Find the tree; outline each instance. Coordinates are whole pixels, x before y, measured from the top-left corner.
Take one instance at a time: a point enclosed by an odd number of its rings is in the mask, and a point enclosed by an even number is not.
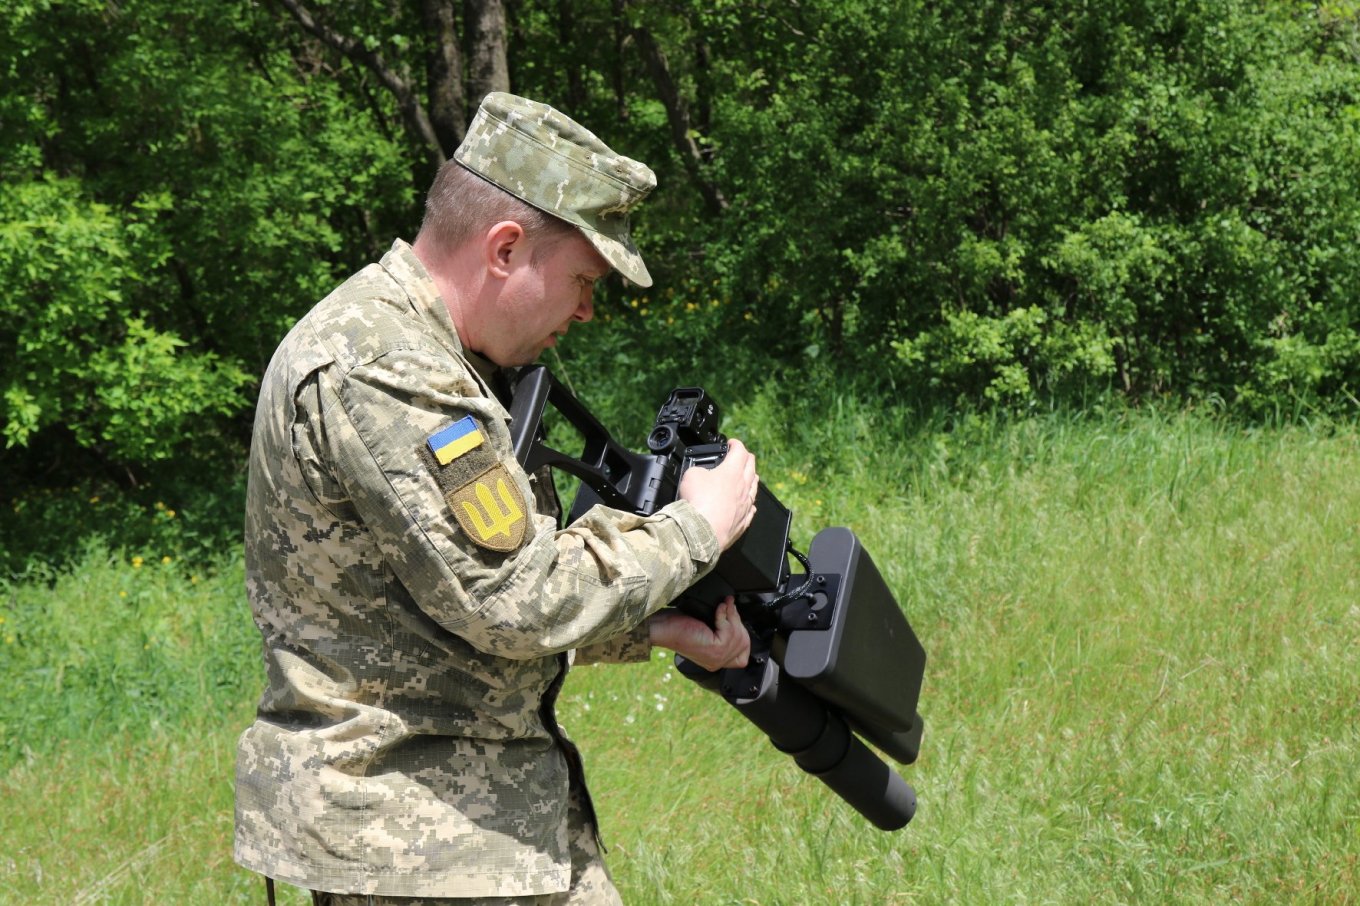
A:
[[[182,5],[165,0],[24,0],[0,15],[0,273],[10,291],[0,302],[0,388],[10,473],[51,470],[65,481],[89,464],[131,482],[155,463],[190,461],[248,439],[252,385],[285,328],[341,278],[416,227],[431,172],[460,141],[473,108],[488,90],[510,90],[555,104],[658,172],[659,188],[634,222],[657,287],[609,287],[599,308],[611,323],[574,356],[593,370],[697,371],[718,357],[764,374],[817,358],[840,375],[870,374],[939,400],[1020,406],[1104,387],[1132,396],[1213,397],[1267,410],[1283,398],[1347,406],[1360,375],[1360,263],[1349,250],[1360,223],[1360,75],[1353,4],[1255,4],[1240,0],[1144,0],[1091,5],[863,0],[511,0],[289,0]]]
[[[395,20],[383,14],[394,8],[331,10],[332,15],[324,19],[300,0],[277,0],[306,32],[368,74],[392,97],[412,142],[420,148],[431,173],[450,156],[465,135],[468,118],[466,98],[480,99],[492,91],[509,91],[510,84],[506,55],[506,14],[501,0],[466,0],[465,15],[468,50],[465,75],[455,12],[451,0],[419,0],[414,11],[397,6]],[[410,58],[423,55],[426,82],[422,87],[414,77]],[[366,25],[376,19],[402,29],[386,35]],[[404,27],[419,22],[415,42]],[[421,49],[412,53],[413,43]]]
[[[133,0],[115,7],[100,2],[20,5],[0,19],[0,66],[5,74],[0,135],[0,272],[9,291],[1,301],[0,365],[7,471],[68,482],[99,474],[135,484],[152,464],[221,456],[247,437],[252,383],[285,328],[357,258],[386,244],[387,223],[415,208],[397,148],[337,91],[322,62],[287,47],[273,21],[247,5],[207,10],[156,0]]]

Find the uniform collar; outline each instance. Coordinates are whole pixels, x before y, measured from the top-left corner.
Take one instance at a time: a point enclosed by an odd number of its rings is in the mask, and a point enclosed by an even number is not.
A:
[[[398,238],[379,263],[407,294],[415,311],[427,325],[434,337],[453,354],[464,359],[473,369],[486,387],[493,390],[499,398],[508,384],[502,369],[484,357],[464,347],[454,325],[445,302],[428,272],[407,242]]]
[[[405,291],[415,311],[427,325],[432,335],[453,354],[463,357],[467,355],[450,315],[448,309],[433,280],[408,243],[398,238],[380,261],[380,265]]]

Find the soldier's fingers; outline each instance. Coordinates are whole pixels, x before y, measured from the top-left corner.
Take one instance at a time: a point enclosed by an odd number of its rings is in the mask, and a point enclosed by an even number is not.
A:
[[[726,647],[725,665],[736,667],[744,666],[749,658],[750,646],[750,636],[738,618],[735,605],[731,605],[732,618],[732,635]]]
[[[735,610],[733,598],[729,596],[719,607],[718,626],[720,639],[728,639],[733,635],[739,624]]]
[[[729,623],[732,639],[739,644],[748,635],[742,622],[739,614],[734,604],[729,605]]]
[[[728,595],[719,605],[715,613],[715,631],[720,638],[726,633],[730,632],[730,625],[735,619],[734,597]]]

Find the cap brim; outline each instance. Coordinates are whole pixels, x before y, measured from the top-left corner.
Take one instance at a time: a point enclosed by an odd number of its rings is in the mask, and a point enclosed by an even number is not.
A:
[[[643,288],[652,287],[653,281],[637,248],[627,236],[621,239],[588,229],[580,230],[602,256],[624,277],[631,282]]]

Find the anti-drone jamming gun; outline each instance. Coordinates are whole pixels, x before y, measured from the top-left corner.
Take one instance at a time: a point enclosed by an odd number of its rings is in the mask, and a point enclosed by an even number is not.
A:
[[[719,600],[732,594],[753,641],[748,667],[710,672],[677,655],[677,668],[686,676],[719,694],[767,735],[773,743],[882,830],[896,830],[908,824],[915,811],[915,791],[859,738],[862,737],[902,764],[911,764],[918,756],[923,726],[916,709],[926,660],[925,651],[867,552],[848,528],[825,528],[814,537],[805,558],[788,543],[791,514],[763,484],[758,487],[755,518],[740,540],[722,555],[714,569],[671,605],[710,623]],[[633,453],[619,446],[588,410],[540,365],[522,369],[511,407],[511,433],[517,459],[528,472],[551,465],[582,481],[568,520],[574,521],[597,503],[647,516],[676,498],[681,477],[689,467],[715,467],[726,455],[727,439],[719,432],[720,410],[701,388],[677,388],[665,402],[647,439],[648,453]],[[542,417],[549,404],[584,436],[584,451],[576,459],[546,445]],[[787,560],[791,552],[805,572],[792,575]]]

